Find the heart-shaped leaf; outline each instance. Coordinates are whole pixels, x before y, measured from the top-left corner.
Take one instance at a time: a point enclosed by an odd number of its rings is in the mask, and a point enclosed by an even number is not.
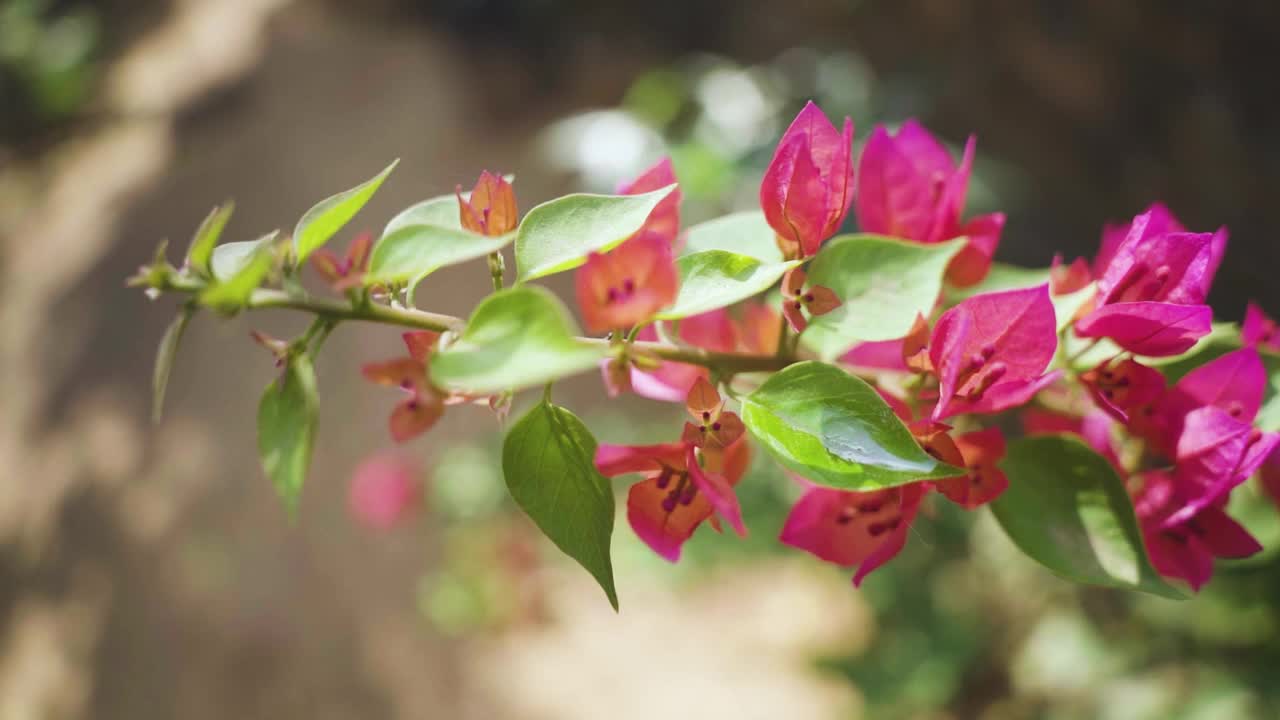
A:
[[[368,201],[399,162],[398,158],[377,175],[355,187],[336,194],[318,203],[306,212],[299,221],[293,233],[294,252],[297,262],[301,263],[315,250],[327,243]]]
[[[1009,488],[991,504],[992,511],[1011,539],[1026,554],[1060,576],[1076,582],[1142,591],[1179,600],[1184,596],[1164,582],[1149,563],[1133,507],[1124,485],[1108,461],[1077,439],[1066,436],[1039,436],[1020,439],[1010,444],[1001,466],[1009,478]]]
[[[965,471],[940,462],[925,452],[879,394],[866,382],[832,365],[812,361],[794,364],[777,373],[742,401],[742,419],[752,434],[780,464],[817,484],[847,490],[867,490],[900,485],[923,479],[962,475]]]
[[[775,232],[768,224],[761,210],[753,210],[728,215],[690,227],[686,232],[684,254],[689,254],[710,250],[722,250],[755,258],[765,263],[783,262],[783,256],[777,245]]]
[[[317,423],[319,402],[315,374],[310,358],[303,354],[290,357],[285,372],[268,386],[260,401],[258,415],[258,445],[262,466],[291,514],[296,510],[297,502],[310,465]]]
[[[677,261],[681,279],[679,293],[672,307],[658,314],[658,319],[678,319],[725,307],[760,293],[772,287],[788,269],[797,265],[799,261],[781,262],[763,262],[755,258],[721,250],[708,250],[682,256]]]
[[[194,235],[186,256],[186,265],[206,276],[211,274],[211,257],[218,240],[234,210],[234,204],[229,202],[226,205],[214,208],[201,224]]]
[[[614,520],[614,496],[609,481],[598,472],[594,464],[596,441],[585,425],[569,411],[544,401],[538,404],[513,427],[505,439],[503,451],[503,470],[507,485],[515,501],[555,545],[585,568],[600,583],[615,611],[618,605],[610,554],[610,543]]]
[[[542,288],[525,286],[493,293],[477,307],[460,337],[433,356],[431,367],[433,381],[442,388],[477,394],[486,394],[535,386],[595,368],[608,351],[603,344],[582,342],[574,338],[578,331],[566,308],[553,294]]]
[[[914,243],[873,235],[847,235],[828,241],[807,268],[809,284],[828,287],[841,299],[842,305],[832,312],[813,318],[801,339],[824,360],[831,360],[843,354],[859,341],[876,341],[900,338],[908,333],[918,313],[929,316],[940,293],[944,274],[950,259],[963,247],[963,239],[935,244]]]
[[[521,282],[574,268],[584,263],[588,254],[593,251],[605,251],[619,244],[640,229],[654,207],[677,186],[672,185],[649,193],[617,196],[585,194],[573,194],[549,201],[530,210],[519,226],[515,243],[515,255],[518,269],[517,280]]]

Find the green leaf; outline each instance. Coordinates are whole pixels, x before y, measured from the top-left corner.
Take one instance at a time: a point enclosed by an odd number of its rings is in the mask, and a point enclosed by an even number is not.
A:
[[[1009,478],[1009,488],[990,505],[1007,534],[1023,552],[1062,578],[1082,583],[1142,591],[1179,600],[1184,596],[1164,582],[1150,565],[1131,501],[1123,484],[1108,461],[1074,437],[1063,436],[1040,436],[1020,439],[1010,444],[1002,466]]]
[[[244,306],[255,289],[261,285],[273,267],[275,258],[274,242],[279,232],[274,232],[256,241],[229,243],[216,247],[212,256],[213,282],[201,292],[199,299],[202,304],[226,312],[233,312]]]
[[[211,257],[218,240],[234,210],[234,203],[228,202],[226,205],[214,208],[197,229],[186,255],[186,264],[204,275],[211,275]]]
[[[158,423],[162,416],[165,394],[178,347],[185,330],[195,311],[195,305],[185,305],[167,328],[158,347],[153,374],[152,421]]]
[[[742,402],[742,419],[751,433],[780,464],[820,485],[849,490],[868,490],[900,485],[923,479],[949,477],[964,474],[964,470],[942,463],[925,452],[879,394],[864,381],[832,365],[810,361],[789,366],[774,375]]]
[[[910,329],[918,313],[929,315],[938,297],[947,265],[964,244],[963,238],[936,244],[919,244],[871,235],[846,235],[828,241],[808,267],[809,284],[825,286],[833,290],[843,303],[838,309],[812,319],[801,340],[823,359],[830,361],[840,356],[858,342],[888,340],[903,337]]]
[[[692,226],[687,230],[685,243],[684,254],[690,254],[708,250],[723,250],[755,258],[766,263],[774,263],[783,261],[783,256],[776,243],[776,234],[766,221],[762,211],[754,210],[732,214]]]
[[[258,446],[262,466],[291,514],[296,510],[297,502],[310,465],[317,424],[319,402],[315,374],[310,358],[302,353],[291,357],[283,374],[268,386],[260,401],[258,415]]]
[[[657,319],[678,319],[725,307],[760,293],[772,287],[787,270],[799,264],[799,261],[781,262],[763,262],[754,258],[721,250],[708,250],[682,256],[676,261],[682,278],[677,298],[672,307],[658,314]]]
[[[347,223],[368,201],[399,162],[398,158],[376,176],[349,190],[334,195],[316,204],[302,216],[294,230],[293,239],[296,262],[301,263],[315,250],[321,247]]]
[[[439,196],[422,201],[403,210],[389,221],[382,234],[384,238],[402,227],[414,225],[427,225],[456,230],[462,230],[459,205],[455,194]]]
[[[517,280],[521,282],[574,268],[584,263],[589,252],[609,250],[639,230],[654,207],[677,186],[672,185],[646,194],[614,196],[585,194],[572,194],[542,204],[530,210],[521,223],[515,241],[515,255],[518,269]]]
[[[230,280],[254,262],[254,258],[260,251],[273,245],[280,231],[273,231],[255,240],[225,243],[212,249],[210,264],[211,275],[215,281],[224,282]]]
[[[515,501],[558,548],[582,565],[600,584],[614,609],[618,608],[610,551],[610,543],[614,520],[614,497],[609,481],[596,470],[594,463],[596,441],[581,420],[567,410],[544,401],[538,404],[515,425],[505,439],[503,451],[503,470],[507,485]]]
[[[584,343],[574,338],[578,331],[566,308],[553,294],[543,288],[526,286],[504,290],[491,295],[476,308],[465,330],[457,340],[432,356],[431,371],[433,381],[442,388],[480,394],[486,394],[535,386],[595,368],[609,350],[601,343]]]
[[[484,257],[503,248],[515,238],[515,233],[497,237],[487,237],[461,230],[429,225],[404,225],[382,237],[373,250],[364,284],[416,283],[437,269]]]

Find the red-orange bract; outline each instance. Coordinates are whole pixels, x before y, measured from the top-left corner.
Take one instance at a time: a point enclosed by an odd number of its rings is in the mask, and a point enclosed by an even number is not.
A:
[[[464,199],[459,185],[456,192],[460,213],[460,222],[465,229],[478,234],[489,236],[503,235],[515,229],[518,223],[518,213],[513,187],[501,175],[483,171],[468,198]]]
[[[659,310],[673,302],[678,291],[679,275],[673,259],[670,241],[658,233],[643,231],[607,253],[591,253],[576,275],[576,291],[584,322],[590,331],[595,332],[629,328],[647,321]]]

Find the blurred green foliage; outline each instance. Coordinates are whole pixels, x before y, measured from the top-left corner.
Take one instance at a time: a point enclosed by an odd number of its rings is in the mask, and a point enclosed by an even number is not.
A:
[[[0,142],[18,141],[45,130],[75,115],[89,99],[94,77],[94,54],[100,41],[99,24],[92,9],[82,4],[69,9],[55,8],[53,0],[0,0]]]

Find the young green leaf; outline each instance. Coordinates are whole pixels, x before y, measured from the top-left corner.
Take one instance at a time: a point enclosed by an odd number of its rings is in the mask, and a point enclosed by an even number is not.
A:
[[[607,250],[619,244],[640,229],[654,207],[677,186],[673,185],[646,194],[615,196],[584,194],[573,194],[549,201],[530,210],[519,226],[515,243],[515,255],[518,269],[517,280],[521,282],[574,268],[584,263],[589,252]]]
[[[809,285],[831,288],[844,304],[832,312],[813,318],[802,336],[802,341],[823,359],[830,361],[840,356],[859,341],[878,341],[903,337],[910,329],[917,315],[931,313],[942,287],[943,276],[949,261],[963,247],[963,239],[935,244],[912,243],[873,235],[846,235],[828,241],[807,268]]]
[[[905,484],[918,480],[962,475],[965,471],[938,461],[923,450],[879,394],[864,381],[832,365],[810,361],[792,365],[775,374],[742,401],[742,419],[753,436],[783,466],[820,485],[849,490],[869,490]]]
[[[261,285],[273,267],[275,256],[274,242],[279,232],[274,232],[256,241],[229,243],[215,247],[212,259],[213,282],[202,291],[199,297],[200,304],[225,312],[233,312],[243,307],[255,289]]]
[[[603,345],[582,343],[574,338],[578,331],[566,308],[553,294],[542,288],[526,286],[504,290],[491,295],[475,309],[465,330],[457,340],[434,355],[431,364],[432,379],[440,387],[469,393],[486,394],[540,385],[560,378],[594,369],[608,351]]]
[[[1023,552],[1058,575],[1075,582],[1141,591],[1179,600],[1183,595],[1165,583],[1150,565],[1131,501],[1123,484],[1108,461],[1075,438],[1064,436],[1040,436],[1020,439],[1010,444],[1001,466],[1009,478],[1009,488],[991,504],[992,511],[1011,539]]]
[[[212,249],[210,263],[210,272],[213,279],[220,282],[225,282],[230,280],[254,262],[254,258],[261,250],[272,247],[280,231],[273,231],[255,240],[225,243]]]
[[[763,262],[752,257],[721,250],[708,250],[682,256],[677,260],[681,281],[677,298],[672,307],[658,314],[658,319],[678,319],[725,307],[760,293],[772,287],[788,269],[797,265],[799,261],[781,262]]]
[[[403,227],[415,225],[426,225],[455,230],[463,230],[460,219],[459,203],[455,195],[451,194],[427,199],[405,209],[392,218],[384,229],[381,237],[386,237]]]
[[[234,210],[234,203],[228,202],[226,205],[214,208],[197,229],[186,255],[186,265],[207,276],[211,274],[211,258],[218,240]]]
[[[189,304],[184,306],[165,331],[158,348],[153,373],[152,420],[157,423],[161,420],[166,391],[177,349],[187,326],[195,311],[195,306]]]
[[[723,250],[755,258],[765,263],[783,262],[783,256],[777,245],[776,234],[768,224],[761,210],[753,210],[728,215],[690,227],[686,234],[684,255],[710,250]]]
[[[510,492],[516,502],[555,545],[585,568],[600,584],[614,609],[619,609],[609,551],[614,519],[614,498],[609,481],[596,470],[594,463],[596,441],[581,420],[567,410],[544,401],[538,404],[515,425],[505,439],[503,451],[503,471]]]
[[[347,223],[368,201],[400,161],[395,160],[376,176],[349,190],[334,195],[321,201],[305,213],[299,221],[293,233],[294,252],[297,262],[301,263],[315,250],[321,247]]]
[[[496,237],[487,237],[462,230],[430,225],[403,225],[381,238],[373,250],[365,280],[366,285],[398,283],[415,284],[435,270],[484,257],[503,248],[515,238],[514,233]]]
[[[283,374],[270,384],[261,398],[258,414],[258,446],[262,466],[291,514],[296,510],[297,502],[310,465],[317,423],[319,402],[315,374],[310,358],[303,353],[290,358]]]

